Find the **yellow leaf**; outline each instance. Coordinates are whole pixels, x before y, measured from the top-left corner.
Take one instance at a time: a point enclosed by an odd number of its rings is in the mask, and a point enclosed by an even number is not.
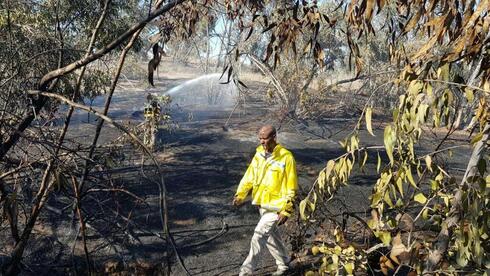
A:
[[[437,72],[438,78],[442,80],[447,81],[449,80],[450,67],[450,63],[445,63],[444,65],[438,68]]]
[[[443,199],[446,206],[449,207],[449,197],[448,196],[444,196]]]
[[[333,168],[334,168],[335,162],[333,160],[329,160],[327,163],[325,175],[325,178],[328,179],[331,173]]]
[[[351,150],[353,151],[358,149],[358,140],[356,135],[352,135],[350,141],[351,139]]]
[[[366,120],[366,127],[368,132],[373,136],[375,136],[372,129],[371,119],[372,117],[372,110],[369,106],[366,110],[365,118]]]
[[[368,225],[370,229],[376,229],[378,225],[378,222],[374,219],[369,219],[367,222]]]
[[[347,262],[344,266],[344,268],[347,274],[349,275],[353,275],[354,267],[355,267],[354,263],[350,262],[348,264]]]
[[[432,162],[432,160],[430,155],[428,155],[425,157],[425,161],[428,169],[432,172],[432,166],[431,168]]]
[[[428,53],[427,52],[433,47],[433,46],[437,41],[438,37],[437,35],[433,35],[433,37],[422,47],[420,49],[413,57],[413,59],[417,59]]]
[[[300,202],[299,207],[300,215],[303,220],[306,220],[307,218],[306,214],[305,216],[305,211],[307,200],[308,199],[305,199]]]
[[[404,26],[403,33],[406,33],[413,29],[418,22],[423,12],[425,11],[424,6],[425,5],[420,5],[419,11],[413,16],[410,19],[408,23]]]
[[[388,190],[387,192],[385,192],[384,196],[384,200],[392,209],[394,206],[393,201],[392,203]]]
[[[408,93],[411,95],[415,96],[419,94],[422,90],[424,86],[424,84],[422,81],[418,80],[413,80],[409,85],[408,89]]]
[[[401,196],[403,197],[403,182],[401,178],[397,178],[396,183],[398,190]]]
[[[479,133],[473,137],[470,142],[471,144],[472,145],[473,145],[482,139],[483,135],[483,133]]]
[[[393,259],[402,253],[403,253],[408,251],[404,244],[402,242],[400,233],[396,233],[398,234],[393,238],[392,243],[392,248],[390,253],[390,257]]]
[[[406,175],[409,182],[414,188],[417,188],[416,184],[413,178],[412,171],[411,173],[411,169],[409,166],[406,172]]]
[[[422,104],[418,107],[417,112],[417,121],[420,123],[424,123],[426,119],[427,112],[429,107],[427,104]]]
[[[465,88],[465,94],[466,98],[469,103],[473,102],[474,98],[474,94],[473,90],[469,88]]]
[[[384,134],[384,143],[386,151],[391,163],[393,164],[394,162],[393,153],[394,145],[396,140],[396,136],[395,132],[389,124],[385,129]]]
[[[315,212],[314,211],[316,207],[317,197],[316,191],[314,194],[313,192],[313,202],[309,201],[308,200],[308,204],[310,208],[311,212]]]
[[[386,245],[390,245],[391,239],[391,234],[389,232],[385,231],[380,231],[375,235]]]
[[[322,170],[319,175],[317,179],[319,189],[323,190],[324,188],[326,178],[325,176],[325,172],[326,171]]]
[[[381,159],[378,151],[377,154],[377,173],[379,173],[381,164]]]
[[[433,87],[429,84],[427,84],[426,91],[427,96],[431,101],[433,97]]]
[[[364,154],[362,162],[360,164],[360,168],[363,168],[365,165],[368,158],[368,156],[367,151],[364,151]]]
[[[425,204],[427,201],[427,199],[423,193],[418,193],[418,194],[414,196],[414,200],[417,202],[422,203],[420,204]]]
[[[481,0],[478,5],[475,9],[473,13],[469,19],[466,23],[464,27],[468,27],[473,28],[476,20],[478,19],[485,10],[486,8],[488,11],[488,0]]]
[[[372,16],[374,7],[375,5],[375,0],[367,0],[365,12],[365,17],[367,21],[371,21]]]
[[[490,81],[488,80],[486,80],[483,85],[483,89],[487,91],[487,92],[490,91]]]
[[[317,246],[313,246],[311,249],[313,255],[318,255],[316,254],[320,253],[320,251],[318,247]]]

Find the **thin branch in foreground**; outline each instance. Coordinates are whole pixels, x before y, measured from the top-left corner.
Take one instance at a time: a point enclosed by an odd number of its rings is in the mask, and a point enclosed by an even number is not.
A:
[[[166,202],[165,198],[166,190],[161,172],[162,170],[158,162],[155,158],[152,153],[142,142],[136,135],[128,130],[122,125],[116,122],[111,118],[97,111],[91,107],[77,103],[67,98],[57,94],[46,92],[29,90],[28,93],[34,95],[40,95],[51,98],[54,98],[64,102],[69,105],[86,111],[91,113],[128,135],[135,142],[140,146],[147,155],[151,158],[153,163],[155,164],[160,175],[162,181],[157,183],[159,187],[161,196],[160,202],[161,200],[162,211],[167,209],[166,206]],[[190,274],[183,263],[182,259],[178,253],[177,247],[172,237],[168,228],[168,223],[164,223],[165,232],[176,255],[180,265],[189,276]],[[166,214],[162,221],[167,222]]]

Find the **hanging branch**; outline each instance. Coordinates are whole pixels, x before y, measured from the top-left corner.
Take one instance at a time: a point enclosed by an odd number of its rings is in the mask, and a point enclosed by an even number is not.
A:
[[[272,83],[276,89],[279,95],[280,100],[281,100],[286,107],[288,103],[287,96],[287,95],[282,86],[280,82],[275,76],[272,69],[266,64],[262,62],[259,58],[252,54],[247,54],[247,55],[253,62],[262,73],[270,78]]]

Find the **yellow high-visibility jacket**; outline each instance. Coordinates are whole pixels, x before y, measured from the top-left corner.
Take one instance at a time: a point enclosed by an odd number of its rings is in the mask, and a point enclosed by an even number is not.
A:
[[[270,156],[266,159],[266,153],[262,146],[258,146],[255,154],[249,166],[238,187],[235,197],[241,200],[245,199],[252,189],[252,204],[257,205],[268,210],[279,212],[284,215],[290,216],[293,210],[293,201],[298,189],[296,167],[295,161],[290,151],[277,144]]]

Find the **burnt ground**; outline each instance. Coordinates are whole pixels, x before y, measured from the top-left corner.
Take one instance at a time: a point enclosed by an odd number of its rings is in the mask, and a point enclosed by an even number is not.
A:
[[[168,168],[166,180],[170,201],[170,214],[173,230],[178,233],[187,229],[201,229],[214,228],[214,231],[202,232],[196,231],[196,237],[175,236],[184,244],[200,238],[205,239],[217,233],[224,222],[228,225],[228,231],[216,240],[181,252],[191,273],[199,275],[234,275],[238,273],[239,266],[246,256],[249,249],[248,245],[258,218],[257,208],[247,205],[239,209],[233,208],[230,204],[238,183],[257,147],[255,131],[264,123],[278,124],[278,119],[271,115],[268,109],[247,108],[248,111],[233,115],[225,131],[223,123],[229,115],[230,110],[215,112],[213,118],[180,124],[180,130],[164,135],[163,140],[167,143],[167,153],[172,152],[172,161],[168,163],[164,162],[164,167]],[[283,124],[278,138],[281,143],[292,151],[297,161],[300,186],[306,191],[314,180],[314,173],[320,169],[326,160],[339,154],[341,149],[332,141],[313,139],[307,139],[307,135],[297,131],[297,125]],[[273,260],[266,254],[260,268],[260,274],[265,275],[275,269]],[[367,202],[362,193],[358,193],[360,197],[356,209]],[[367,192],[368,186],[359,188]],[[176,270],[176,275],[183,273]]]
[[[230,205],[232,197],[257,145],[256,132],[261,125],[268,123],[279,127],[278,140],[296,157],[301,194],[306,194],[320,170],[329,159],[337,157],[343,153],[338,141],[351,131],[357,122],[356,114],[339,117],[334,110],[325,114],[321,122],[293,120],[279,115],[277,108],[263,98],[265,83],[252,82],[244,100],[235,110],[233,105],[174,105],[170,110],[173,120],[173,127],[169,130],[160,130],[158,134],[158,144],[155,154],[164,172],[167,191],[170,228],[185,264],[192,275],[237,275],[241,264],[248,253],[250,239],[258,219],[258,212],[256,208],[247,204],[238,210]],[[158,211],[158,190],[156,185],[141,180],[136,168],[128,168],[122,173],[114,174],[114,181],[122,183],[133,193],[145,199],[145,204],[134,206],[125,206],[123,201],[119,209],[125,215],[131,214],[132,224],[126,225],[132,239],[121,238],[115,246],[116,240],[101,241],[101,225],[98,233],[89,230],[89,240],[101,248],[106,248],[93,256],[96,261],[103,263],[110,259],[125,263],[138,260],[154,265],[164,262],[165,242],[153,234],[162,232]],[[376,180],[375,175],[376,158],[375,152],[368,160],[365,172],[352,175],[351,184],[340,189],[337,196],[339,200],[331,203],[334,210],[351,212],[368,211],[370,189]],[[157,88],[119,91],[114,100],[112,116],[121,121],[136,124],[143,120],[141,110],[147,91],[158,92],[193,78],[187,75],[173,78],[163,74],[157,82]],[[54,233],[56,238],[36,238],[28,255],[48,245],[54,249],[58,241],[67,243],[75,237],[68,230],[70,221],[64,221],[52,226],[45,232]],[[60,259],[58,267],[57,261],[49,262],[50,268],[31,266],[30,270],[39,274],[63,274],[63,267],[73,262],[71,256],[59,256],[54,252],[50,252],[50,258]],[[90,137],[94,119],[83,113],[77,113],[78,124],[74,126],[71,135],[72,140]],[[367,145],[382,145],[382,122],[374,123],[376,138],[362,131],[361,139]],[[266,253],[258,269],[258,275],[268,275],[276,269],[271,256]],[[451,167],[462,168],[469,154],[463,150],[455,152]],[[102,142],[110,141],[119,135],[112,127],[105,127]],[[45,221],[54,221],[60,215],[47,210],[41,219]],[[433,148],[433,137],[425,137],[419,147]],[[83,265],[83,252],[77,247],[74,260]],[[184,275],[181,269],[174,261],[172,275]],[[199,93],[199,86],[187,89],[193,98]],[[95,106],[104,102],[96,99]],[[142,157],[133,155],[134,161]],[[151,170],[149,162],[146,169]]]
[[[249,250],[249,241],[258,218],[257,209],[248,205],[238,210],[230,205],[232,197],[257,145],[255,132],[263,123],[270,123],[280,127],[278,141],[293,152],[297,162],[300,188],[302,195],[306,194],[320,169],[325,165],[327,160],[343,154],[341,147],[336,141],[344,137],[354,126],[356,122],[349,119],[333,118],[322,123],[281,120],[275,116],[273,110],[261,108],[245,108],[233,116],[225,131],[222,123],[229,115],[230,110],[215,112],[212,119],[205,119],[181,124],[179,130],[161,137],[167,146],[167,151],[173,154],[171,163],[162,162],[167,169],[166,178],[170,199],[170,213],[173,231],[178,233],[178,242],[185,244],[211,237],[218,232],[223,221],[230,229],[217,239],[198,247],[182,251],[183,259],[193,275],[236,275]],[[350,185],[341,188],[336,196],[339,201],[331,201],[332,208],[336,213],[347,212],[368,212],[371,187],[375,182],[376,156],[374,152],[369,159],[365,174],[358,172],[352,176]],[[258,275],[267,275],[275,270],[274,262],[268,254],[264,254],[264,258],[259,268]],[[371,145],[381,143],[382,130],[376,130],[376,138],[361,132],[362,139]],[[328,139],[317,138],[322,132],[321,126],[341,131],[335,136]],[[186,236],[178,232],[196,228],[195,236]],[[249,105],[255,106],[265,104],[260,101]],[[214,231],[204,232],[196,231],[214,228]],[[176,266],[175,275],[182,275]],[[464,153],[459,153],[461,158],[465,159]],[[431,142],[430,138],[422,144]]]

